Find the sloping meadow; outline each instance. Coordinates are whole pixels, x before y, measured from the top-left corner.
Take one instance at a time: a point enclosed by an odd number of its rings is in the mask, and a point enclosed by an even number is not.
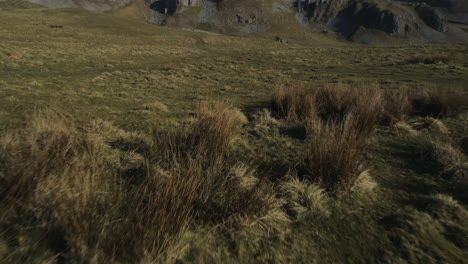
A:
[[[326,235],[335,242],[328,244],[318,236],[322,228],[333,228],[338,233],[358,229],[356,236],[366,238],[371,243],[381,228],[369,222],[370,227],[351,227],[352,223],[377,216],[362,212],[356,220],[345,220],[356,206],[380,207],[379,195],[385,197],[390,191],[379,185],[379,177],[372,162],[382,131],[404,130],[410,135],[418,126],[409,127],[415,119],[433,120],[429,127],[434,127],[435,118],[462,116],[466,95],[462,90],[419,90],[403,89],[385,90],[375,85],[366,86],[332,85],[308,88],[300,85],[282,84],[274,91],[271,109],[264,109],[249,119],[229,102],[200,103],[196,115],[188,121],[172,128],[153,126],[142,132],[126,132],[106,121],[98,120],[79,124],[62,112],[51,110],[37,115],[26,128],[3,135],[0,141],[0,195],[2,237],[0,253],[9,264],[24,259],[31,262],[74,261],[96,263],[137,263],[172,262],[183,259],[197,262],[220,261],[227,258],[233,261],[315,261],[319,256],[334,262],[346,256],[344,249],[334,257],[330,248],[308,255],[322,246],[347,246],[334,233]],[[447,185],[459,185],[466,181],[467,160],[463,148],[466,136],[450,137],[438,126],[437,133],[421,132],[403,139],[415,152],[428,153],[438,167]],[[400,217],[411,226],[421,217],[430,222],[438,235],[456,229],[462,234],[467,232],[464,217],[452,218],[453,214],[466,214],[466,210],[447,194],[436,196],[418,196],[418,200],[429,199],[437,208],[423,208],[429,215],[410,211]],[[277,170],[265,169],[265,160],[260,159],[263,141],[273,143],[272,138],[283,140],[276,150],[294,158]],[[443,239],[435,246],[445,248],[449,245],[453,255],[447,256],[421,248],[409,254],[422,254],[428,258],[463,259],[466,239],[457,235]],[[289,149],[283,145],[290,136],[279,131],[288,126],[303,127],[304,137],[290,140],[295,147]],[[384,258],[399,259],[401,247],[387,240],[390,248]],[[413,234],[409,238],[425,244],[427,238]],[[356,258],[376,259],[376,251],[366,256],[356,254]],[[304,234],[300,233],[305,224],[310,227]],[[456,187],[448,191],[457,198]],[[391,199],[392,205],[402,203]]]

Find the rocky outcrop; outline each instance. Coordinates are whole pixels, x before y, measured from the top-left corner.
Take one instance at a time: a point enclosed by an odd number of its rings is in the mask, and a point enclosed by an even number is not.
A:
[[[342,28],[344,23],[351,25],[352,29],[350,33],[351,35],[359,28],[363,27],[363,28],[379,30],[395,35],[403,35],[411,31],[414,20],[414,16],[411,13],[402,11],[398,12],[392,9],[384,9],[373,3],[367,2],[362,2],[354,1],[351,5],[339,13],[338,16],[339,21],[336,25],[338,30]]]
[[[307,19],[311,30],[324,30],[337,32],[346,39],[366,43],[380,43],[391,39],[399,39],[403,42],[411,39],[411,43],[436,42],[442,43],[454,41],[464,43],[468,42],[467,32],[455,26],[451,25],[448,21],[464,24],[468,19],[468,1],[464,0],[387,0],[383,1],[377,0],[301,0],[295,2],[295,8],[298,13],[302,12]]]
[[[411,3],[416,5],[420,5],[422,3],[432,7],[446,9],[456,13],[461,12],[468,12],[468,1],[464,0],[397,0],[400,2],[407,3]]]
[[[298,1],[296,4],[298,11],[304,10],[308,19],[314,22],[321,23],[328,23],[334,19],[350,2],[347,0],[326,1],[320,0],[306,0],[304,1]]]
[[[384,8],[375,1],[357,0],[338,0],[334,1],[310,0],[298,4],[298,6],[305,6],[305,13],[309,20],[315,27],[324,28],[335,31],[339,33],[346,38],[350,38],[358,31],[362,31],[366,29],[378,30],[389,34],[401,36],[411,32],[414,26],[415,15],[407,10],[400,8],[396,5],[387,4]]]
[[[443,16],[440,11],[434,8],[427,5],[420,5],[415,8],[415,9],[419,16],[424,22],[426,25],[440,32],[446,32],[447,30],[447,21]]]
[[[149,5],[152,10],[161,14],[166,14],[173,15],[176,11],[179,5],[180,1],[176,0],[157,0],[155,1],[149,1]]]
[[[185,7],[192,7],[199,6],[202,4],[202,0],[145,0],[152,10],[162,14],[167,14],[172,15],[176,12],[178,8]]]

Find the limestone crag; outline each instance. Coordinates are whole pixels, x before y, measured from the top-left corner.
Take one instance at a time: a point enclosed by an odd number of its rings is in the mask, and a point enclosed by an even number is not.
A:
[[[26,0],[50,7],[79,7],[97,11],[108,11],[123,7],[132,2],[138,2],[146,6],[148,11],[144,18],[150,23],[180,28],[199,29],[229,34],[269,32],[290,32],[311,31],[334,32],[344,39],[371,44],[385,43],[392,39],[398,39],[402,42],[413,43],[445,43],[449,42],[468,43],[468,33],[466,28],[457,25],[468,25],[468,0]]]
[[[447,20],[460,20],[459,18],[464,16],[463,10],[464,4],[458,0],[314,0],[187,0],[151,0],[155,15],[160,17],[159,21],[171,26],[194,27],[201,25],[215,31],[234,31],[246,33],[261,32],[297,24],[310,31],[333,31],[347,39],[359,42],[362,35],[367,39],[373,34],[383,33],[380,38],[394,37],[401,38],[412,38],[416,41],[445,42],[455,39],[459,41],[466,40],[466,32],[458,28],[451,27]],[[193,18],[193,12],[187,11],[196,6],[199,14]],[[164,13],[162,19],[160,13]]]
[[[440,11],[434,8],[427,5],[420,5],[415,8],[415,9],[419,16],[424,22],[426,25],[436,30],[441,32],[445,32],[448,30],[447,27],[447,19],[445,19]]]

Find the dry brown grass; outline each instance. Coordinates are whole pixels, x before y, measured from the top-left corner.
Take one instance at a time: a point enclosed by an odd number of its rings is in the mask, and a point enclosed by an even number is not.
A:
[[[326,192],[317,185],[304,181],[302,181],[294,175],[288,179],[288,180],[281,184],[280,188],[283,194],[286,198],[287,204],[286,204],[288,212],[293,216],[298,219],[306,217],[325,215],[329,213],[326,207]]]
[[[273,107],[278,115],[304,122],[308,137],[307,149],[301,166],[304,173],[303,177],[310,181],[317,182],[330,192],[347,191],[352,187],[358,176],[362,171],[363,155],[366,151],[367,143],[382,112],[382,102],[383,98],[381,90],[376,84],[368,87],[357,86],[353,87],[344,85],[330,85],[314,89],[307,89],[297,86],[287,86],[281,85],[276,90],[273,97]]]
[[[201,103],[198,108],[198,114],[195,121],[190,127],[190,133],[189,138],[192,144],[197,144],[197,152],[198,152],[208,156],[213,156],[214,159],[227,153],[227,152],[234,141],[238,136],[242,127],[247,123],[247,118],[241,113],[239,109],[235,108],[229,103],[219,103],[212,105],[205,103]]]
[[[448,176],[451,180],[456,181],[468,177],[468,161],[462,151],[455,146],[451,144],[442,142],[433,142],[433,153],[437,162],[441,165],[443,169],[442,174]]]
[[[393,125],[399,122],[404,121],[410,116],[413,109],[412,104],[410,97],[410,93],[409,89],[403,87],[401,88],[385,90],[383,93],[383,109],[381,119],[381,124],[386,125]]]
[[[405,121],[410,115],[418,115],[438,117],[451,117],[460,114],[463,110],[468,100],[467,93],[462,89],[447,89],[429,88],[411,89],[404,87],[394,89],[382,90],[376,83],[365,86],[360,85],[352,86],[340,84],[314,88],[308,88],[295,84],[280,84],[274,92],[272,100],[273,111],[280,117],[286,117],[291,120],[302,121],[312,118],[319,117],[323,120],[342,120],[347,114],[352,113],[361,119],[361,124],[371,127],[375,121],[379,120],[382,125],[393,125],[398,122]]]
[[[167,142],[171,142],[168,148],[172,154],[167,155],[174,161],[171,165],[175,173],[183,174],[187,178],[200,179],[194,205],[194,211],[197,221],[211,224],[223,222],[233,224],[238,217],[262,214],[269,203],[266,197],[270,196],[262,181],[257,183],[254,171],[238,163],[235,157],[230,157],[230,151],[242,128],[247,121],[246,117],[237,109],[230,104],[225,102],[213,104],[203,103],[199,105],[198,113],[193,122],[182,133],[177,133]]]
[[[287,117],[294,120],[305,121],[318,118],[325,121],[342,122],[348,114],[352,114],[355,118],[361,120],[355,124],[362,132],[367,134],[371,132],[382,110],[382,96],[380,88],[374,84],[367,87],[363,87],[358,85],[354,87],[339,84],[309,89],[295,85],[289,86],[282,85],[278,86],[274,93],[272,102],[273,108],[279,116]]]
[[[412,115],[439,117],[451,117],[456,116],[462,112],[468,100],[466,92],[462,89],[451,89],[425,88],[411,89],[404,87],[394,89],[385,90],[383,94],[383,102],[384,108],[380,119],[381,125],[393,125],[399,122],[407,120]]]
[[[338,85],[329,85],[319,89],[317,92],[316,106],[318,114],[323,120],[334,120],[338,121],[343,120],[347,113],[349,113],[356,106],[358,98],[358,90],[354,88],[348,86]]]
[[[128,154],[112,148],[101,138],[83,133],[76,129],[61,116],[49,113],[47,119],[37,118],[30,129],[21,134],[4,137],[0,145],[0,160],[2,164],[1,179],[7,185],[2,185],[2,207],[9,203],[15,211],[34,215],[32,221],[37,225],[43,226],[47,239],[46,243],[58,244],[58,248],[53,248],[64,258],[74,258],[96,262],[133,261],[147,254],[161,255],[183,230],[191,216],[191,203],[195,196],[197,182],[189,178],[183,178],[179,175],[154,180],[155,175],[149,175],[138,183],[128,181],[120,177],[120,156]],[[3,216],[2,221],[15,221],[15,216]]]
[[[364,169],[363,166],[363,156],[367,148],[369,135],[361,132],[362,124],[359,124],[359,120],[352,115],[348,115],[342,122],[324,121],[318,120],[312,121],[308,124],[309,138],[307,149],[302,166],[305,172],[304,175],[308,180],[318,183],[331,192],[340,191],[346,191],[350,189]]]
[[[32,226],[42,226],[33,231],[46,234],[46,243],[60,245],[55,249],[60,257],[66,259],[78,259],[88,262],[136,262],[144,258],[156,259],[165,253],[179,237],[191,219],[206,224],[223,224],[238,225],[238,220],[242,218],[244,223],[270,214],[271,210],[279,207],[271,190],[265,182],[257,180],[254,170],[240,164],[229,155],[232,146],[246,120],[245,116],[237,109],[226,103],[200,105],[199,112],[194,121],[183,129],[167,133],[165,137],[148,139],[136,134],[123,132],[106,122],[98,121],[82,129],[78,129],[62,115],[47,114],[48,118],[37,118],[30,128],[18,134],[10,134],[0,139],[0,154],[1,208],[10,215],[2,214],[0,218],[2,226],[16,222],[20,214],[31,214]]]
[[[1,174],[2,186],[2,193],[8,193],[1,197],[16,198],[29,198],[36,187],[39,181],[47,175],[59,172],[66,166],[74,166],[77,153],[80,151],[77,143],[81,140],[76,135],[76,131],[65,121],[64,117],[52,112],[51,111],[49,119],[36,119],[31,125],[30,130],[19,135],[12,134],[2,137],[0,147],[1,170],[3,170]]]
[[[341,84],[309,89],[296,85],[281,85],[275,90],[272,102],[273,108],[279,116],[302,122],[306,125],[308,137],[308,145],[302,166],[305,172],[305,176],[308,180],[317,182],[329,191],[349,190],[354,184],[358,176],[363,170],[363,156],[377,121],[385,125],[392,125],[405,120],[411,115],[454,116],[461,112],[466,101],[466,94],[461,90],[424,89],[420,90],[401,88],[382,91],[379,86],[373,84],[366,87],[358,86],[353,87]]]
[[[196,117],[189,123],[175,131],[158,131],[157,129],[153,131],[153,137],[155,142],[161,142],[153,148],[153,153],[164,157],[164,162],[169,163],[175,161],[182,164],[187,161],[193,159],[197,160],[207,167],[222,166],[232,145],[239,135],[242,128],[248,120],[239,110],[230,104],[225,102],[212,104],[204,103],[199,104]]]
[[[361,137],[369,138],[373,132],[378,119],[382,111],[382,94],[380,88],[376,85],[372,85],[369,87],[362,87],[358,88],[354,91],[355,95],[356,93],[354,103],[347,115],[345,119],[352,115],[353,122],[355,127],[354,129],[359,133]]]
[[[272,105],[274,111],[281,117],[287,117],[291,119],[302,120],[309,118],[315,115],[316,105],[316,90],[307,90],[303,87],[297,84],[279,84],[273,94]]]
[[[416,55],[406,59],[405,62],[408,64],[431,64],[446,63],[450,61],[450,59],[448,56],[444,55]]]
[[[466,92],[462,89],[443,89],[429,88],[427,89],[415,90],[411,96],[412,103],[415,114],[420,115],[439,117],[448,117],[455,116],[461,113],[466,104],[468,100]]]

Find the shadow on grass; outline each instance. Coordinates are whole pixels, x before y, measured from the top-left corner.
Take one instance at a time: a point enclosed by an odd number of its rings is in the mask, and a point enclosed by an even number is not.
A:
[[[392,138],[379,141],[378,155],[383,159],[375,166],[381,166],[391,168],[388,175],[376,179],[380,185],[393,190],[400,190],[412,195],[427,195],[444,192],[448,192],[448,183],[442,179],[440,175],[442,167],[426,153],[417,148],[414,143],[404,139]]]
[[[280,130],[280,134],[284,136],[287,136],[295,139],[304,140],[306,139],[306,128],[302,125],[296,125],[294,126],[281,128]]]

